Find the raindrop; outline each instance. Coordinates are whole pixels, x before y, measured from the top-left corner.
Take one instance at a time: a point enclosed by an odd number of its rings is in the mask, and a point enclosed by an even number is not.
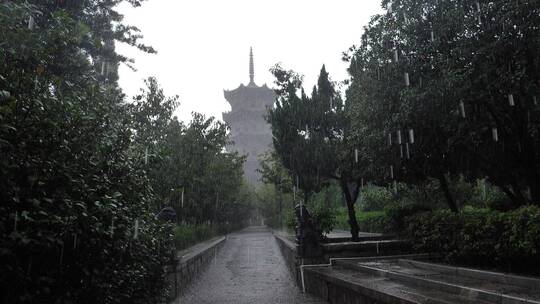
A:
[[[114,232],[114,218],[111,219],[111,224],[110,231],[109,233],[111,238],[113,238]]]
[[[415,141],[414,136],[414,131],[413,129],[409,129],[409,142],[412,144],[414,144]]]
[[[18,212],[15,212],[14,221],[14,229],[12,229],[16,232],[17,231],[18,217]]]
[[[464,103],[463,101],[460,101],[459,105],[459,109],[460,115],[463,117],[461,118],[465,118],[466,117]]]
[[[495,142],[498,142],[498,132],[497,128],[493,127],[495,128],[492,128],[492,137]]]
[[[526,194],[527,198],[529,201],[533,199],[532,198],[531,188],[528,186],[526,190]]]
[[[148,164],[148,147],[146,147],[145,150],[145,154],[144,158],[145,164]]]
[[[508,101],[510,106],[515,106],[515,104],[513,94],[508,94]]]
[[[397,133],[397,142],[400,146],[402,143],[401,130],[398,130]]]
[[[394,169],[392,165],[390,167],[390,178],[393,179],[394,179]]]
[[[408,87],[410,86],[409,75],[408,71],[407,73],[406,71],[404,74],[405,85]]]
[[[139,229],[139,220],[137,219],[135,219],[134,232],[133,240],[134,239],[138,239]]]
[[[405,144],[406,150],[406,158],[409,159],[410,159],[410,153],[409,144],[407,143]]]
[[[31,15],[30,14],[28,21],[28,28],[29,30],[33,30],[35,26],[35,20],[33,16]]]
[[[355,163],[358,163],[358,151],[359,153],[358,149],[355,149]]]
[[[181,197],[181,208],[185,207],[184,206],[184,188],[182,188]]]
[[[110,72],[111,68],[111,64],[108,62],[107,61],[106,68],[106,76],[108,79]]]

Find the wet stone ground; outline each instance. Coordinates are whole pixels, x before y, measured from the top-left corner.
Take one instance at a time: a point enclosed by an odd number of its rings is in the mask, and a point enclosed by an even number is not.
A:
[[[325,302],[307,295],[302,294],[301,290],[296,286],[287,268],[275,239],[268,229],[261,227],[250,227],[240,232],[229,235],[225,243],[218,253],[216,257],[204,272],[194,281],[181,298],[177,299],[176,303],[202,304],[211,303],[259,304],[288,303],[325,303]]]

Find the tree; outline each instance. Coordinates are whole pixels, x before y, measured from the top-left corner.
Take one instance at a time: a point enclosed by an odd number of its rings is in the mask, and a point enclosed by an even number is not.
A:
[[[293,193],[294,184],[286,168],[281,164],[279,156],[274,150],[270,150],[261,155],[259,160],[260,168],[258,171],[261,175],[262,182],[266,185],[273,186],[261,188],[258,192],[259,201],[262,209],[261,214],[267,218],[271,218],[272,223],[276,221],[272,219],[276,210],[273,209],[275,202],[272,202],[272,192],[276,192],[277,196],[276,200],[277,202],[278,208],[277,212],[279,217],[279,228],[283,228],[283,210],[284,194],[289,194]]]
[[[311,194],[320,190],[325,180],[321,174],[321,169],[317,161],[317,142],[313,141],[310,135],[309,123],[311,122],[308,112],[302,111],[309,107],[310,101],[301,89],[301,97],[296,95],[297,89],[301,88],[301,77],[292,71],[285,71],[278,65],[273,68],[272,72],[276,78],[276,83],[279,88],[275,90],[277,97],[276,107],[270,110],[267,119],[271,126],[273,137],[273,146],[283,165],[290,172],[295,188],[303,190],[303,196],[304,204],[308,203]]]
[[[115,81],[114,69],[117,63],[129,60],[115,53],[111,41],[116,39],[148,51],[153,51],[141,44],[135,28],[121,24],[121,16],[113,9],[120,1],[41,1],[34,4],[20,1],[7,1],[0,3],[0,63],[0,175],[0,223],[1,284],[9,293],[2,293],[2,302],[17,303],[88,303],[97,301],[103,303],[160,303],[166,293],[164,267],[170,261],[172,246],[167,228],[156,221],[151,207],[154,199],[140,158],[132,154],[132,134],[130,112]]]
[[[131,124],[133,131],[133,139],[134,143],[132,152],[135,156],[144,161],[144,167],[148,173],[157,202],[157,207],[159,211],[163,204],[169,199],[172,189],[177,191],[178,181],[175,177],[178,173],[172,170],[168,161],[167,161],[171,154],[177,152],[175,148],[170,146],[168,142],[170,140],[169,131],[176,128],[183,129],[183,126],[179,124],[173,114],[178,105],[177,96],[171,98],[167,98],[155,78],[151,77],[145,81],[146,88],[141,89],[140,94],[133,98],[133,103],[131,107]]]
[[[393,9],[386,14],[374,16],[366,29],[358,48],[353,46],[350,67],[351,85],[347,93],[347,103],[352,105],[358,144],[367,147],[361,150],[366,158],[373,158],[376,169],[369,173],[380,182],[397,180],[418,184],[431,176],[438,179],[451,209],[457,211],[458,207],[447,185],[448,175],[463,175],[470,179],[486,176],[503,190],[519,205],[525,201],[525,188],[537,188],[535,178],[537,169],[538,123],[531,89],[536,87],[538,56],[533,50],[537,47],[538,27],[531,20],[539,17],[533,13],[538,7],[527,1],[519,4],[496,1],[486,5],[479,2],[457,1],[383,1],[383,6],[391,5]]]
[[[232,223],[239,227],[248,220],[249,215],[241,210],[245,202],[241,200],[243,183],[243,165],[246,157],[235,153],[226,152],[225,148],[229,141],[226,125],[212,118],[206,118],[200,114],[194,113],[191,122],[186,126],[173,119],[166,128],[163,138],[162,146],[157,147],[160,152],[159,159],[152,162],[154,180],[154,189],[161,198],[160,205],[172,206],[177,212],[179,224],[183,222],[194,224],[209,222],[218,226],[225,226],[227,222]]]
[[[278,100],[276,108],[270,111],[269,119],[274,137],[274,146],[285,167],[298,176],[300,187],[305,192],[304,199],[306,204],[311,192],[318,192],[322,187],[327,186],[330,179],[337,180],[344,195],[347,205],[352,238],[354,241],[358,240],[358,234],[359,230],[354,206],[359,194],[359,189],[361,185],[361,177],[358,173],[355,155],[355,149],[349,144],[350,126],[343,103],[328,75],[323,64],[317,84],[314,88],[310,98],[302,93],[300,98],[296,96],[296,88],[301,86],[300,78],[293,71],[285,71],[277,65],[272,71],[276,77]]]

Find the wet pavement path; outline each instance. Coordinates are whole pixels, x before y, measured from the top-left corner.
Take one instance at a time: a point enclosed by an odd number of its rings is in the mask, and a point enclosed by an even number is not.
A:
[[[203,273],[194,281],[181,298],[177,299],[176,303],[202,304],[219,303],[227,304],[231,303],[240,304],[306,303],[312,304],[325,302],[302,293],[293,280],[287,268],[276,241],[271,232],[263,227],[251,227],[236,233],[230,234],[217,256]]]

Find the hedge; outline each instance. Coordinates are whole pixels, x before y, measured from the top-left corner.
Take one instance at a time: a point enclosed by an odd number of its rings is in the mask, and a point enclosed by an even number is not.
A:
[[[217,229],[207,224],[201,224],[197,225],[177,225],[174,229],[174,242],[177,250],[182,250],[187,248],[191,246],[209,239],[218,235]]]
[[[476,267],[493,268],[509,272],[540,273],[540,207],[530,206],[511,211],[504,212],[481,209],[466,209],[457,214],[446,210],[418,213],[405,218],[405,229],[401,234],[413,242],[415,249],[419,251],[437,253],[441,255],[444,261],[455,264],[472,265]]]
[[[373,232],[382,233],[388,231],[389,223],[390,219],[389,218],[384,211],[362,211],[356,210],[356,216],[360,232]],[[351,230],[348,222],[348,214],[346,208],[341,208],[337,210],[336,223],[336,228],[346,230]]]

